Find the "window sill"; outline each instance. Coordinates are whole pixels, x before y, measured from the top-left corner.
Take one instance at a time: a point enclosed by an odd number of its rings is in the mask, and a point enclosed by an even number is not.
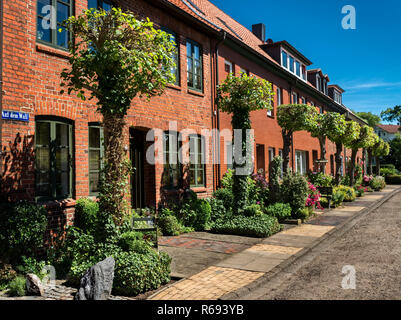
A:
[[[198,91],[191,89],[190,90],[188,87],[187,92],[190,94],[201,97],[205,97],[205,94],[203,92],[199,91]]]
[[[207,192],[207,188],[205,187],[191,187],[191,190],[196,193],[205,193]]]
[[[67,59],[70,57],[70,53],[67,51],[66,51],[49,46],[41,43],[37,43],[36,46],[36,50],[39,52],[45,53],[50,55],[55,56],[62,58]]]
[[[42,205],[47,209],[51,209],[60,207],[64,208],[75,207],[76,203],[76,200],[69,198],[70,199],[60,200],[50,200],[38,202]]]
[[[183,90],[181,89],[183,88],[179,85],[173,84],[167,84],[166,87],[172,89],[179,91]]]

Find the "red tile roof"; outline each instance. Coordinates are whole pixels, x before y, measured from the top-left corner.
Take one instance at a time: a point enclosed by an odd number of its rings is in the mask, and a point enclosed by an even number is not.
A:
[[[385,131],[389,133],[394,134],[400,132],[401,126],[399,125],[383,125],[379,124],[378,127],[379,127]]]

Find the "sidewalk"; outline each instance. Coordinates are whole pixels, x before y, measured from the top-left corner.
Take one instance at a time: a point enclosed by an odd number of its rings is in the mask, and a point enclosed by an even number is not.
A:
[[[282,267],[293,262],[356,217],[373,209],[400,190],[401,186],[388,186],[381,192],[369,193],[351,203],[345,203],[344,207],[325,211],[309,221],[305,224],[298,226],[286,226],[284,231],[265,239],[258,239],[242,237],[196,233],[177,237],[161,238],[160,249],[169,253],[173,257],[172,268],[172,276],[184,278],[148,298],[154,300],[214,300],[219,299],[242,288],[256,283],[255,281],[263,281],[264,276],[280,271]]]

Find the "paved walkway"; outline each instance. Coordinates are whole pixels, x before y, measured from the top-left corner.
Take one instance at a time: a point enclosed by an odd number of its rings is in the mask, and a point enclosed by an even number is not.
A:
[[[267,274],[279,269],[281,265],[287,264],[301,256],[307,251],[355,216],[364,212],[400,187],[396,186],[389,186],[379,193],[368,194],[352,203],[345,203],[344,207],[316,214],[318,216],[305,224],[298,226],[286,226],[286,230],[265,239],[255,239],[242,237],[214,235],[203,233],[197,233],[171,238],[161,238],[161,250],[167,251],[173,257],[172,268],[172,275],[181,275],[184,279],[152,295],[148,299],[161,300],[208,300],[219,299],[253,283]]]

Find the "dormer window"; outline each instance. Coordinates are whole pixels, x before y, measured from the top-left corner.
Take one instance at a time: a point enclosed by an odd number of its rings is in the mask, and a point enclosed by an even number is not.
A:
[[[342,104],[342,97],[341,93],[336,90],[334,90],[334,101],[338,103],[338,104]]]
[[[289,71],[301,79],[305,80],[306,82],[306,66],[294,57],[289,54],[284,50],[282,48],[281,55],[281,63],[282,67]]]

